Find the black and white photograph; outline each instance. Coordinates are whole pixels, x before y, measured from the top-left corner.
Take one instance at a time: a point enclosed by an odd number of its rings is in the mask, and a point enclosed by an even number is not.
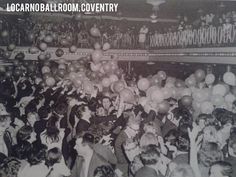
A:
[[[0,0],[0,177],[236,177],[236,0]]]

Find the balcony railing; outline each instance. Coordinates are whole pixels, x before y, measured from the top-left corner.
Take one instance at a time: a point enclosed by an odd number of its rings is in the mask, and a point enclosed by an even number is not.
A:
[[[225,25],[217,27],[212,26],[199,28],[200,29],[188,29],[181,31],[173,32],[169,32],[162,34],[158,34],[158,33],[151,35],[149,39],[150,41],[150,48],[153,49],[161,49],[182,48],[189,48],[210,47],[228,47],[235,46],[236,44],[236,25],[226,24]]]

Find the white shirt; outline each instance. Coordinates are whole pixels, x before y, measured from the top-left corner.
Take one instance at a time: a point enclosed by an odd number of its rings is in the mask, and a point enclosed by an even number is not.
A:
[[[8,155],[8,150],[3,137],[4,136],[0,137],[0,153],[2,153],[6,155],[7,157]]]
[[[52,172],[51,172],[49,177],[58,177],[65,176],[69,176],[71,175],[70,170],[66,165],[64,161],[64,159],[62,159],[60,163],[57,163],[53,165],[53,169]]]
[[[20,172],[19,170],[18,177],[46,177],[47,173],[48,174],[50,170],[51,169],[47,167],[44,163],[44,162],[41,163],[36,165],[30,166],[30,164],[27,164]]]

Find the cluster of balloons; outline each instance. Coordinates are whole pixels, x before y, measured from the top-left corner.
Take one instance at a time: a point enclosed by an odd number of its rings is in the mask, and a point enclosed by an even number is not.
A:
[[[215,75],[211,73],[207,74],[201,69],[195,70],[195,72],[185,79],[185,81],[171,77],[167,77],[165,71],[160,71],[155,75],[151,76],[153,77],[142,78],[137,82],[137,86],[140,91],[144,91],[146,93],[146,97],[141,97],[138,102],[145,107],[151,107],[159,112],[163,114],[168,112],[170,108],[170,103],[166,100],[169,98],[173,98],[179,100],[183,106],[188,107],[193,107],[194,111],[199,114],[201,113],[210,114],[216,108],[224,108],[229,110],[232,109],[232,103],[236,100],[235,83],[236,78],[232,72],[228,71],[223,75],[223,82],[215,83]]]
[[[55,62],[46,61],[41,69],[41,72],[43,76],[45,82],[47,86],[51,87],[55,85],[58,82],[64,79],[70,79],[76,88],[78,88],[81,86],[81,82],[80,80],[85,78],[85,60],[83,58],[78,61],[67,62],[62,59],[60,59],[55,65]]]
[[[228,71],[224,73],[223,78],[223,82],[218,80],[217,84],[215,80],[215,75],[211,73],[205,75],[204,71],[195,72],[195,74],[197,73],[196,78],[200,82],[202,82],[201,86],[198,87],[200,88],[192,88],[193,106],[194,110],[202,113],[209,114],[216,108],[223,108],[229,110],[233,109],[232,108],[232,104],[235,100],[235,94],[230,91],[230,87],[234,88],[235,86],[235,80],[236,80],[235,76],[232,72]]]
[[[192,107],[198,113],[210,114],[216,108],[232,109],[232,104],[236,99],[236,77],[234,73],[229,70],[223,74],[223,81],[216,81],[215,75],[211,73],[207,73],[202,69],[198,69],[184,80],[168,76],[164,71],[159,71],[154,75],[145,78],[141,78],[137,81],[136,85],[138,89],[146,94],[146,96],[138,98],[138,102],[146,108],[151,107],[159,112],[159,113],[164,114],[168,112],[170,108],[169,98],[173,98],[179,100],[182,105],[186,107]],[[39,37],[40,41],[38,45],[34,44],[36,36],[32,33],[28,33],[28,40],[33,44],[28,51],[29,53],[38,55],[38,59],[45,64],[41,67],[42,79],[47,86],[51,87],[55,86],[58,81],[65,79],[69,79],[74,87],[83,91],[87,94],[92,94],[96,86],[98,87],[100,92],[112,92],[120,95],[126,103],[134,103],[136,100],[135,93],[128,87],[122,77],[122,73],[115,58],[104,62],[104,53],[111,48],[110,44],[107,42],[102,45],[98,43],[94,43],[94,49],[89,58],[85,57],[77,61],[66,62],[62,59],[60,59],[56,66],[52,67],[53,66],[49,60],[53,56],[48,50],[48,46],[59,39],[56,33],[47,34],[42,30]],[[15,57],[14,64],[10,67],[0,66],[0,74],[3,75],[7,78],[14,76],[20,76],[27,72],[32,74],[37,68],[37,63],[28,63],[22,60],[25,58],[25,53],[19,52]],[[77,46],[71,44],[72,38],[68,36],[59,41],[62,47],[69,47],[69,52],[76,53],[77,50]],[[0,56],[9,59],[16,48],[15,44],[12,43],[7,46],[5,50],[1,49],[0,52]],[[100,30],[94,25],[90,30],[90,34],[94,37],[100,37],[101,35]],[[59,58],[63,56],[64,52],[62,48],[57,48],[54,54]],[[8,31],[1,31],[1,37],[5,38],[9,36]],[[75,18],[80,19],[80,15],[76,15]]]
[[[117,61],[115,59],[108,61],[102,61],[103,53],[104,52],[100,49],[98,44],[95,44],[95,49],[92,54],[91,57],[92,57],[92,61],[90,64],[90,68],[91,70],[95,75],[96,76],[101,78],[101,82],[99,83],[104,91],[111,91],[120,95],[126,103],[134,103],[134,93],[130,90],[127,88],[125,83],[121,78],[122,71],[119,69]],[[109,48],[106,48],[106,42],[103,47],[103,50],[107,50]]]

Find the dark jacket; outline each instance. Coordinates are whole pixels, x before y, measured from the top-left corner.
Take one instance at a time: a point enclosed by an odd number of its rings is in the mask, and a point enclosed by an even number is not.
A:
[[[100,144],[97,144],[93,146],[94,150],[89,166],[88,172],[88,176],[86,177],[93,177],[94,175],[94,170],[98,167],[104,165],[115,165],[117,162],[115,155],[107,148],[104,146]],[[71,176],[69,177],[84,177],[82,176],[81,175],[81,169],[83,165],[82,165],[84,162],[84,158],[80,156],[78,156],[77,155],[76,160],[71,172]]]

